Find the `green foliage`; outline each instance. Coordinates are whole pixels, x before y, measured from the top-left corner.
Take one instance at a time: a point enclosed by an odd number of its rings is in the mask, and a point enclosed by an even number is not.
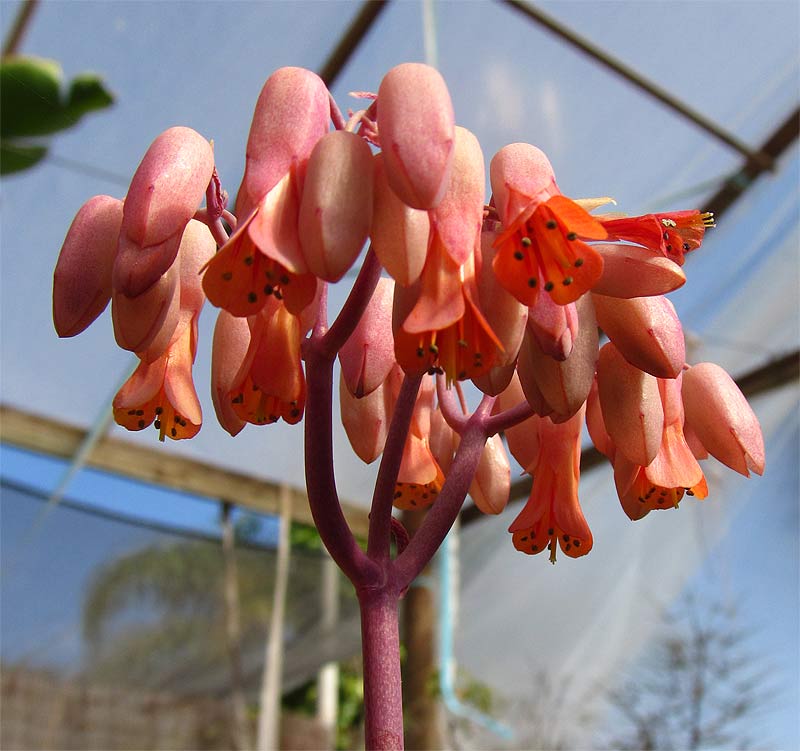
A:
[[[28,139],[51,135],[73,126],[86,114],[109,107],[113,102],[113,97],[98,75],[86,72],[75,77],[64,92],[63,71],[56,61],[30,56],[11,56],[0,61],[0,174],[8,174],[30,168],[47,154],[47,144],[30,143]]]

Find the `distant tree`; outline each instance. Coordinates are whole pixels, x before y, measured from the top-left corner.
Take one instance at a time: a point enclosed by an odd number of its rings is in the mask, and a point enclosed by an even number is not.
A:
[[[608,692],[607,699],[611,708],[608,738],[599,747],[634,751],[719,750],[765,748],[765,739],[760,735],[756,740],[752,734],[755,720],[772,695],[765,666],[749,647],[750,634],[740,626],[735,611],[730,608],[687,598],[665,622],[665,635],[650,654],[637,664],[622,685]]]

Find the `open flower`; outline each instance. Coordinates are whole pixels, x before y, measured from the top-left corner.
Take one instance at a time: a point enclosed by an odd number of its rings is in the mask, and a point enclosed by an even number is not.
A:
[[[605,239],[608,234],[600,223],[578,204],[562,195],[556,184],[554,173],[547,157],[538,149],[528,144],[517,143],[504,147],[493,157],[490,168],[493,197],[503,228],[495,242],[498,252],[494,260],[494,270],[502,284],[526,306],[534,305],[542,288],[558,305],[573,302],[594,285],[602,274],[603,264],[601,256],[582,239]]]
[[[715,226],[713,214],[696,210],[687,210],[668,213],[650,214],[634,217],[625,217],[609,219],[597,217],[608,233],[609,238],[636,243],[659,253],[678,264],[683,266],[685,253],[695,250],[701,245],[706,229]]]
[[[555,563],[558,547],[566,555],[575,558],[586,554],[592,549],[593,537],[578,502],[578,490],[580,467],[580,441],[584,407],[566,422],[555,424],[548,418],[530,418],[537,431],[538,450],[530,470],[534,477],[531,494],[523,509],[509,528],[515,548],[529,554],[537,554],[546,549],[550,551],[550,561]]]

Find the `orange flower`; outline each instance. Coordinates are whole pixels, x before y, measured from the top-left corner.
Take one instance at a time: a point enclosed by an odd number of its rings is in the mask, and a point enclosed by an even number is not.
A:
[[[593,537],[578,502],[578,490],[580,466],[580,438],[585,407],[564,423],[555,424],[548,418],[533,417],[529,423],[537,428],[538,450],[532,466],[533,484],[531,494],[525,506],[509,528],[515,548],[529,554],[537,554],[548,548],[550,552],[550,561],[555,563],[557,548],[567,555],[574,558],[587,554],[592,549]]]

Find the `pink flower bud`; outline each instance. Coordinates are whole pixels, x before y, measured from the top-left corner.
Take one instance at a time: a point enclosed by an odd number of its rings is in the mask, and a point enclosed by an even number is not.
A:
[[[485,514],[500,514],[508,503],[510,491],[510,464],[502,440],[499,435],[494,435],[487,440],[473,480],[470,486],[469,493],[477,507]]]
[[[430,432],[429,439],[431,450],[437,462],[446,476],[451,465],[454,453],[457,449],[460,441],[458,436],[446,421],[439,407],[431,412],[430,423]]]
[[[419,209],[433,209],[441,202],[448,185],[454,152],[454,112],[446,85],[441,75],[433,68],[419,63],[406,63],[397,66],[388,72],[381,82],[378,94],[378,111],[377,120],[381,145],[389,184],[401,200],[409,206]]]
[[[368,464],[375,460],[383,451],[391,415],[391,387],[383,382],[369,393],[361,397],[354,396],[346,385],[344,375],[342,374],[339,391],[341,416],[342,422],[353,450],[362,461]]]
[[[343,380],[351,394],[359,398],[371,393],[385,380],[395,363],[392,333],[392,308],[395,283],[389,279],[381,278],[378,283],[371,299],[357,326],[340,351],[339,358],[342,369]]]
[[[483,156],[478,140],[469,130],[456,126],[455,131],[455,146],[453,164],[449,184],[443,198],[436,208],[430,211],[431,227],[438,235],[442,245],[456,264],[463,265],[472,255],[481,229],[485,199],[485,174]]]
[[[528,381],[532,381],[558,417],[553,417],[553,422],[558,422],[575,414],[585,402],[591,387],[598,355],[598,333],[591,298],[585,295],[576,303],[580,321],[579,332],[569,357],[562,361],[555,360],[540,349],[533,337],[527,336],[521,350],[518,368],[523,389]],[[527,356],[523,358],[523,352],[527,352]]]
[[[184,228],[199,207],[213,173],[214,159],[210,144],[198,133],[186,127],[173,127],[161,134],[151,145],[133,177],[125,202],[119,244],[113,272],[113,286],[128,297],[136,297],[156,283],[172,264],[177,254]]]
[[[53,289],[53,318],[56,331],[60,337],[71,337],[83,331],[102,313],[110,300],[112,271],[122,217],[123,203],[109,196],[96,196],[85,203],[72,222],[59,255],[54,274]]]
[[[648,249],[630,245],[597,244],[591,247],[603,257],[603,274],[592,289],[593,293],[621,298],[627,298],[663,295],[681,287],[687,279],[680,266],[667,258],[655,255]]]
[[[661,378],[674,378],[680,373],[685,361],[685,346],[682,328],[672,303],[663,296],[624,299],[598,295],[593,295],[598,324],[628,361],[639,369]]]
[[[617,450],[623,453],[631,462],[643,466],[649,465],[656,456],[661,443],[664,420],[664,414],[657,379],[629,364],[611,342],[601,348],[597,366],[597,382],[604,425]]]
[[[765,463],[765,454],[762,434],[757,418],[733,379],[720,367],[712,363],[701,363],[688,369],[683,375],[682,395],[686,413],[687,424],[707,450],[719,461],[743,475],[748,477],[750,469],[759,475],[763,474]]]
[[[320,278],[330,282],[337,282],[352,265],[363,247],[369,233],[373,209],[372,175],[373,169],[371,150],[365,141],[357,135],[344,131],[335,131],[324,136],[316,145],[309,160],[299,212],[299,237],[304,257],[310,271]]]
[[[308,159],[316,143],[329,131],[330,96],[322,79],[310,70],[294,67],[284,67],[274,72],[264,84],[256,105],[247,144],[245,173],[236,200],[237,215],[244,219],[288,171],[292,165],[303,163]]]
[[[388,184],[383,154],[374,155],[374,176],[373,215],[371,232],[372,246],[383,267],[400,285],[407,286],[414,283],[420,276],[426,260],[430,227],[428,212],[411,208],[400,200]]]
[[[180,318],[180,269],[178,264],[174,264],[153,284],[143,293],[135,297],[129,297],[116,289],[112,292],[112,319],[115,338],[120,348],[138,353],[143,361],[150,362],[161,357],[172,338]]]
[[[214,408],[220,425],[232,436],[237,435],[246,424],[235,412],[231,403],[230,393],[234,385],[236,376],[246,355],[250,341],[250,328],[246,318],[235,317],[223,309],[219,311],[213,335],[211,373],[211,391]]]

